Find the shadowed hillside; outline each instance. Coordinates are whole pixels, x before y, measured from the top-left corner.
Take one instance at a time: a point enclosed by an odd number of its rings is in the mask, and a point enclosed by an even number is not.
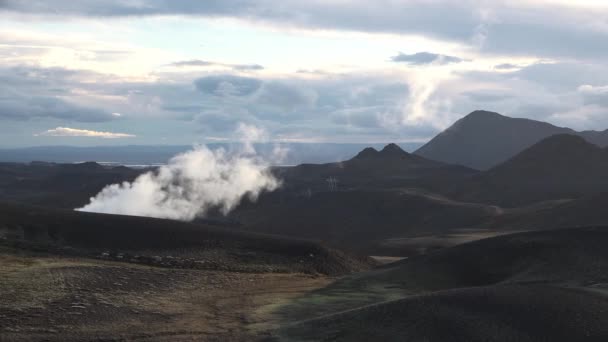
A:
[[[257,234],[166,220],[139,217],[95,214],[61,210],[54,210],[3,203],[0,206],[0,241],[5,245],[62,254],[109,258],[140,263],[147,263],[184,268],[192,268],[263,272],[314,272],[330,274],[341,274],[367,268],[371,263],[365,258],[359,258],[321,245],[312,241]]]
[[[453,201],[421,191],[402,189],[354,189],[350,190],[314,192],[306,194],[280,192],[263,195],[256,203],[245,202],[230,215],[230,219],[242,223],[242,229],[259,232],[325,240],[345,248],[353,248],[373,254],[384,255],[411,255],[417,252],[406,248],[391,248],[382,244],[385,239],[426,235],[449,232],[457,229],[475,226],[497,215],[501,209],[497,207]]]
[[[608,253],[604,247],[608,240],[608,227],[597,227],[514,234],[473,242],[398,262],[373,271],[351,276],[302,298],[295,305],[281,309],[283,314],[297,320],[321,317],[297,323],[282,330],[276,335],[277,339],[310,341],[327,339],[345,341],[365,341],[373,336],[392,341],[410,340],[415,341],[510,341],[567,340],[600,341],[608,337],[608,331],[601,322],[608,318],[608,300],[606,296],[608,277]]]
[[[500,229],[514,229],[531,230],[559,228],[578,226],[608,225],[608,212],[604,209],[608,207],[608,194],[606,192],[587,196],[579,199],[558,201],[551,205],[537,208],[515,209],[504,215],[496,217],[485,223],[485,227]]]
[[[34,162],[29,164],[7,163],[0,163],[0,199],[50,207],[71,209],[82,206],[106,186],[112,184],[133,180],[147,169],[133,169],[120,166],[116,167],[106,167],[93,162],[74,164],[60,164],[40,162]]]
[[[580,290],[564,289],[541,286],[500,286],[496,287],[461,289],[411,297],[400,300],[378,304],[289,326],[276,337],[275,341],[368,341],[372,340],[393,341],[459,342],[484,341],[605,341],[608,336],[608,329],[604,323],[607,318],[608,298]]]
[[[464,200],[485,203],[491,203],[508,206],[516,206],[525,205],[540,201],[579,197],[608,190],[608,151],[590,143],[577,136],[565,135],[555,135],[545,139],[503,163],[458,185],[452,195],[457,198]]]
[[[347,188],[368,185],[377,187],[382,186],[392,186],[416,184],[420,182],[433,182],[446,183],[451,180],[474,175],[476,171],[462,166],[450,165],[420,157],[406,152],[395,144],[389,144],[379,151],[371,147],[363,150],[354,157],[343,162],[324,164],[303,164],[295,167],[276,169],[277,175],[286,180],[286,187],[308,187],[314,189],[328,189],[327,179],[334,178],[338,181],[337,188]]]
[[[482,111],[474,111],[458,121],[415,152],[415,154],[430,159],[452,164],[462,165],[481,170],[486,170],[507,160],[527,148],[547,137],[558,134],[574,134],[579,135],[594,144],[601,146],[608,146],[608,131],[601,132],[591,131],[577,132],[568,128],[557,127],[547,123],[533,120],[507,117],[494,112]]]

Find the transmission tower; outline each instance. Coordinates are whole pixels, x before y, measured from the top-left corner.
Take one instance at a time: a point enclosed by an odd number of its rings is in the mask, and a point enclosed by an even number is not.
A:
[[[338,185],[339,181],[335,177],[331,177],[326,180],[328,184],[329,190],[332,191],[332,192],[337,190],[338,189]]]

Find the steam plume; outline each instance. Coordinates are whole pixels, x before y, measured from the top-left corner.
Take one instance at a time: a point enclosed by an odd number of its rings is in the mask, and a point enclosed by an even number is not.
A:
[[[165,218],[188,221],[204,216],[211,208],[217,208],[226,214],[236,207],[245,195],[254,201],[262,191],[272,191],[280,187],[280,182],[272,176],[268,169],[268,165],[254,155],[250,143],[242,153],[231,154],[222,149],[211,150],[204,146],[197,147],[193,150],[173,157],[166,166],[162,166],[156,171],[143,174],[131,183],[127,182],[107,186],[85,206],[75,210],[91,212],[119,214]]]

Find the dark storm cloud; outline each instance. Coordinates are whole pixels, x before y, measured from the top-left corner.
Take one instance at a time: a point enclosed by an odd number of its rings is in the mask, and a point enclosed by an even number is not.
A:
[[[443,65],[444,64],[459,63],[463,61],[463,59],[453,56],[444,55],[426,52],[420,52],[413,54],[405,54],[400,52],[398,55],[391,57],[392,62],[401,62],[416,65],[439,64]]]

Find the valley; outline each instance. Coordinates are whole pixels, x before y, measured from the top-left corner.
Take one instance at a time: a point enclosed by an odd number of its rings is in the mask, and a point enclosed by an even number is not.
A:
[[[157,168],[133,169],[90,162],[78,164],[45,163],[0,163],[0,339],[14,341],[44,340],[53,341],[208,341],[363,341],[378,338],[388,341],[505,341],[570,340],[603,341],[608,335],[602,322],[608,318],[608,255],[603,247],[608,240],[608,215],[602,208],[607,203],[608,152],[578,135],[556,134],[541,140],[486,171],[432,160],[390,144],[381,149],[367,148],[343,162],[274,167],[269,170],[282,186],[255,199],[246,197],[227,215],[216,209],[192,222],[76,211],[109,184],[131,182],[146,172],[160,172]]]

